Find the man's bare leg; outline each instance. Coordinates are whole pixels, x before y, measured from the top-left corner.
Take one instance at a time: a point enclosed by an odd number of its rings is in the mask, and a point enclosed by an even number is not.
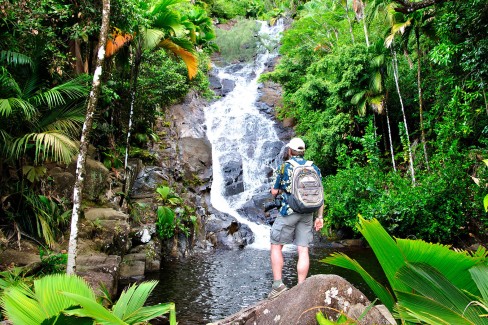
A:
[[[282,251],[283,245],[273,244],[271,244],[271,250],[270,248],[271,258],[271,265],[273,274],[273,278],[275,281],[283,279],[282,278],[282,271],[284,263],[284,261]]]
[[[309,269],[309,263],[310,265],[309,256],[309,251],[308,247],[298,246],[297,245],[298,255],[297,270],[298,280],[298,284],[302,283],[306,279]]]

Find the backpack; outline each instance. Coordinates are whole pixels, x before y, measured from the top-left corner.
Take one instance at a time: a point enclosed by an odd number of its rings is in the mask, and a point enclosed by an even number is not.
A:
[[[324,196],[321,178],[313,166],[313,161],[308,161],[303,165],[301,165],[293,159],[286,161],[291,164],[293,168],[291,179],[291,193],[288,194],[287,200],[289,207],[299,214],[316,212],[323,204]]]

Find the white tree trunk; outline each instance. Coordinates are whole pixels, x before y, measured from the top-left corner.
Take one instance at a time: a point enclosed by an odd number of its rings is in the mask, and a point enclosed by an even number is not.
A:
[[[88,140],[92,127],[93,121],[100,90],[100,80],[102,73],[102,68],[105,55],[105,46],[107,39],[110,17],[110,0],[103,0],[102,21],[98,46],[96,66],[95,72],[93,77],[92,86],[87,107],[86,116],[82,131],[80,143],[80,149],[77,161],[76,174],[76,180],[73,195],[73,204],[68,252],[67,271],[68,274],[74,274],[76,271],[77,242],[78,236],[78,222],[82,198],[82,193],[85,171],[85,167],[88,145]]]
[[[393,66],[393,70],[395,83],[402,111],[403,118],[404,122],[406,135],[407,139],[408,152],[409,156],[409,164],[411,175],[412,180],[412,184],[415,186],[416,183],[413,163],[413,159],[410,142],[408,129],[405,112],[402,98],[399,85],[398,69],[396,52],[392,45],[391,49],[393,56],[392,60]]]
[[[390,146],[390,150],[392,162],[392,165],[395,172],[397,171],[394,156],[394,152],[392,138],[390,123],[387,105],[385,105],[385,109],[387,121],[388,133]]]

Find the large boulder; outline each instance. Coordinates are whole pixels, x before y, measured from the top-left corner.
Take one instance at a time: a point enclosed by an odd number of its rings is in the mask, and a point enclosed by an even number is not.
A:
[[[372,308],[360,319],[361,314],[368,308],[370,302],[365,295],[355,288],[345,279],[336,275],[316,275],[309,278],[304,282],[286,291],[276,298],[262,301],[222,320],[214,323],[212,325],[237,324],[280,324],[285,325],[289,324],[312,325],[318,324],[315,315],[320,310],[328,319],[336,321],[341,313],[345,313],[348,317],[356,320],[358,324],[397,324],[385,308],[376,306]]]
[[[80,228],[80,232],[79,236],[86,239],[90,239],[94,241],[98,250],[105,253],[122,256],[131,248],[131,242],[129,239],[130,226],[128,221],[129,217],[128,215],[120,211],[115,210],[111,208],[89,208],[84,213],[85,217]]]
[[[83,198],[92,201],[100,201],[106,193],[108,187],[109,171],[102,163],[89,157],[87,157],[85,165],[85,176],[83,188]],[[58,181],[57,186],[59,186],[61,191],[65,191],[69,192],[70,188],[64,189],[68,185],[63,182],[68,182],[71,178],[67,174],[58,174],[54,176]],[[68,168],[68,172],[76,176],[76,160],[73,161]],[[74,183],[74,176],[72,177]],[[71,198],[71,195],[67,196]]]

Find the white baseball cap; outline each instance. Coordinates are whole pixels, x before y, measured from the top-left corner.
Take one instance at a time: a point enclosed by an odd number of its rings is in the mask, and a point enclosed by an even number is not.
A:
[[[298,138],[294,138],[290,140],[291,141],[287,144],[287,148],[288,147],[295,151],[299,152],[303,152],[305,149],[305,144],[302,139]]]

